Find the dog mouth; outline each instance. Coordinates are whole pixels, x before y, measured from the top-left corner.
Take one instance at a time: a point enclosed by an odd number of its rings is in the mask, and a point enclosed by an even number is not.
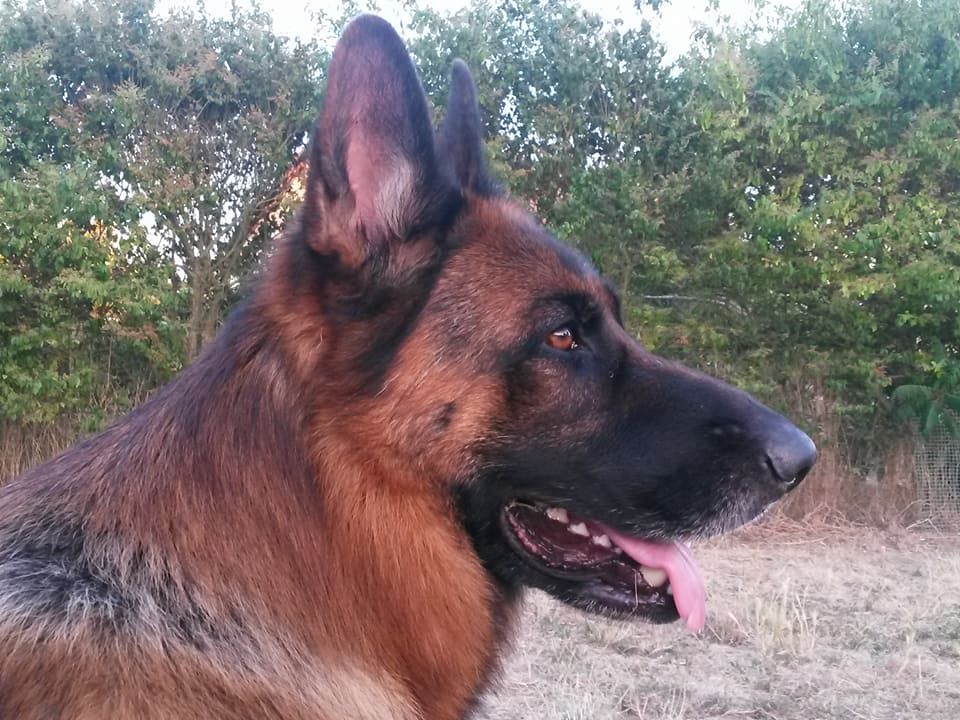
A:
[[[600,522],[578,516],[567,509],[518,500],[507,504],[502,511],[501,523],[511,548],[533,569],[561,583],[577,595],[578,604],[619,615],[641,616],[654,622],[668,622],[681,618],[692,632],[702,629],[705,618],[704,585],[702,576],[688,547],[683,542],[648,539],[626,535]]]

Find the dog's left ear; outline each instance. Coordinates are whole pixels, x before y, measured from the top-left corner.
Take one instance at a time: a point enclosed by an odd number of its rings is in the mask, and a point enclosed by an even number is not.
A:
[[[488,174],[486,165],[483,136],[483,127],[480,114],[475,83],[465,62],[457,58],[451,66],[451,84],[446,112],[438,133],[438,155],[445,162],[463,190],[484,196],[496,195],[500,193],[499,185]]]

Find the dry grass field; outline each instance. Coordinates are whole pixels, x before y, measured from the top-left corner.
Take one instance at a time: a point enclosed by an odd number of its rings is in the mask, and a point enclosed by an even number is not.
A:
[[[740,536],[702,544],[694,548],[707,579],[708,625],[700,636],[687,635],[678,625],[655,627],[593,618],[567,608],[536,592],[529,595],[519,637],[506,664],[502,685],[478,715],[484,720],[578,720],[582,719],[707,720],[717,718],[771,720],[867,719],[872,720],[960,720],[960,538],[953,536],[801,526],[786,529],[756,528]]]

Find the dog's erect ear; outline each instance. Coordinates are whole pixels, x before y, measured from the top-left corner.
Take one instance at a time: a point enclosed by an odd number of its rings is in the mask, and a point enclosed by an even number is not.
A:
[[[483,139],[483,130],[474,81],[466,64],[461,59],[455,59],[451,69],[451,84],[446,112],[438,134],[440,155],[449,165],[461,188],[480,195],[494,195],[500,192],[498,184],[489,177],[486,166]]]
[[[308,244],[318,253],[336,259],[341,270],[356,271],[371,261],[381,264],[390,245],[400,242],[442,220],[459,193],[438,167],[433,130],[422,86],[402,41],[390,25],[376,16],[359,16],[346,28],[332,56],[323,110],[315,128],[310,155],[310,168],[302,225]]]

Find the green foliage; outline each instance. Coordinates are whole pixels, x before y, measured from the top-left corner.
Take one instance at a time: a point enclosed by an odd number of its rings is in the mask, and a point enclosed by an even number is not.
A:
[[[515,193],[536,200],[538,212],[548,218],[555,203],[562,199],[588,163],[607,164],[629,160],[650,164],[653,148],[635,140],[655,125],[659,109],[662,48],[654,41],[646,24],[635,30],[605,26],[599,17],[570,2],[539,2],[535,0],[504,0],[498,3],[478,4],[449,17],[425,9],[414,14],[412,50],[419,63],[427,91],[442,108],[450,62],[460,56],[475,70],[481,106],[493,142],[491,148],[496,168],[504,170]]]
[[[291,44],[271,33],[269,17],[253,5],[248,11],[234,6],[228,19],[209,18],[200,11],[183,11],[154,24],[150,31],[150,51],[135,82],[119,85],[107,103],[111,115],[116,116],[118,108],[129,118],[119,155],[124,180],[134,189],[134,199],[153,214],[155,234],[169,261],[176,265],[190,294],[187,343],[188,357],[196,354],[201,344],[212,337],[239,281],[256,263],[266,242],[277,232],[286,216],[282,206],[289,189],[284,183],[284,174],[299,154],[318,106],[327,54],[313,45]]]
[[[960,426],[955,419],[955,415],[960,413],[960,394],[939,394],[931,387],[919,385],[907,384],[896,387],[891,396],[898,416],[902,418],[913,418],[917,420],[920,433],[924,438],[928,438],[940,429],[956,437],[960,437]]]
[[[22,170],[14,179],[0,180],[0,420],[35,423],[51,421],[62,415],[78,416],[95,425],[104,414],[125,407],[180,367],[181,359],[180,327],[170,316],[176,314],[178,298],[170,292],[158,255],[144,239],[142,228],[123,223],[109,224],[104,218],[123,218],[124,211],[113,192],[97,187],[97,175],[78,166],[64,168],[47,161]]]
[[[933,350],[933,358],[928,367],[933,378],[930,385],[904,384],[899,386],[892,392],[891,397],[896,415],[901,419],[912,418],[918,422],[918,429],[925,439],[936,433],[941,431],[960,438],[960,390],[960,365],[948,355],[946,348],[939,342],[935,342]]]
[[[302,145],[318,102],[326,55],[313,45],[288,43],[272,34],[268,17],[257,8],[234,8],[226,20],[208,16],[202,8],[159,17],[150,0],[88,0],[58,3],[5,0],[0,6],[0,204],[0,420],[37,423],[67,414],[89,426],[137,401],[177,370],[214,331],[243,274],[255,263],[264,244],[284,220],[289,191],[282,178]]]
[[[748,41],[694,64],[704,78],[702,91],[717,115],[731,105],[724,96],[711,95],[712,76],[734,74],[744,91],[745,108],[737,125],[737,178],[745,194],[731,210],[731,229],[704,244],[707,259],[691,277],[698,287],[725,294],[749,311],[751,323],[733,327],[741,348],[768,348],[766,377],[812,371],[834,382],[850,401],[870,405],[896,384],[931,382],[938,368],[958,366],[960,342],[960,161],[955,140],[960,134],[960,20],[954,3],[945,1],[872,0],[843,11],[825,2],[809,2],[767,42]],[[939,388],[960,391],[959,376]]]

